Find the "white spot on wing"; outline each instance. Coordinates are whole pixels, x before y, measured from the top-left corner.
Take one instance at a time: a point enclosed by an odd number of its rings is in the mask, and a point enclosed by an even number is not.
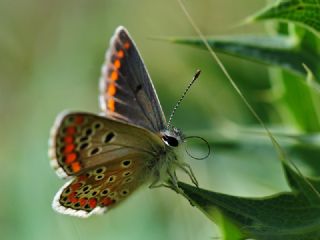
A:
[[[56,172],[57,175],[61,178],[65,178],[68,176],[64,170],[59,166],[58,161],[56,155],[56,140],[57,132],[60,126],[62,121],[66,115],[70,114],[70,111],[63,111],[57,116],[55,121],[50,131],[49,146],[48,154],[50,159],[50,164]]]
[[[58,176],[59,177],[64,179],[65,178],[69,177],[64,170],[65,169],[63,169],[60,167],[56,168],[55,167],[56,173]],[[56,163],[53,161],[49,162],[52,164],[50,165],[54,165]]]

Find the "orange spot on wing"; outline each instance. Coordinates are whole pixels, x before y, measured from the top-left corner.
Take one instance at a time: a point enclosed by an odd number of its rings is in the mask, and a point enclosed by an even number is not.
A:
[[[65,138],[63,139],[66,144],[70,144],[73,143],[73,139],[74,140],[72,136],[65,136],[67,137],[63,137]]]
[[[116,69],[119,69],[121,65],[121,63],[119,59],[117,59],[114,61],[114,65]]]
[[[63,152],[66,154],[70,153],[74,150],[75,146],[74,144],[70,144],[66,145]]]
[[[124,44],[124,48],[127,49],[131,48],[130,47],[130,43],[129,42],[125,42]]]
[[[87,203],[88,199],[86,198],[82,198],[80,199],[79,200],[80,206],[83,206]]]
[[[102,205],[107,206],[108,206],[114,203],[114,201],[108,197],[105,198],[101,201]]]
[[[73,192],[68,196],[69,201],[73,203],[74,203],[78,202],[78,198],[74,196],[76,196],[76,194],[77,193]]]
[[[75,162],[73,163],[72,163],[71,167],[73,172],[75,173],[80,171],[81,169],[80,163],[79,162]]]
[[[72,135],[76,133],[76,128],[72,126],[70,128],[69,126],[66,130],[66,132],[68,135]]]
[[[66,157],[66,162],[65,160],[66,164],[69,164],[73,162],[77,159],[77,154],[73,152],[71,153],[69,153]]]
[[[91,209],[95,208],[97,204],[97,199],[93,198],[90,198],[88,202],[89,205]]]
[[[110,80],[114,81],[118,80],[118,78],[119,76],[117,71],[113,71],[110,76]]]
[[[73,192],[81,187],[83,185],[80,183],[76,183],[71,185],[71,189]]]
[[[117,53],[117,55],[119,58],[123,58],[124,56],[124,51],[123,50],[119,50]]]
[[[79,125],[83,123],[84,119],[84,117],[82,116],[76,116],[75,121],[75,123]]]
[[[114,99],[110,98],[108,101],[108,107],[109,111],[114,112],[115,110],[115,103]]]
[[[108,88],[108,92],[107,92],[109,96],[114,96],[116,92],[116,88],[114,84],[113,83],[109,85]]]

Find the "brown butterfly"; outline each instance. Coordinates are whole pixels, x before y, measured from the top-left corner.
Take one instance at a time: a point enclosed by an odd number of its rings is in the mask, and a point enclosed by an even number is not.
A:
[[[165,185],[179,191],[175,169],[178,167],[187,173],[195,184],[197,183],[189,165],[178,160],[176,151],[183,141],[182,133],[178,130],[168,126],[151,80],[145,66],[133,41],[125,28],[120,26],[116,30],[110,44],[102,70],[102,75],[100,81],[100,104],[103,112],[101,116],[89,113],[80,112],[62,113],[58,116],[51,133],[49,153],[52,165],[60,177],[72,179],[57,192],[52,205],[54,209],[60,213],[83,217],[101,213],[117,205],[126,198],[145,182],[151,182],[150,187],[156,187]]]

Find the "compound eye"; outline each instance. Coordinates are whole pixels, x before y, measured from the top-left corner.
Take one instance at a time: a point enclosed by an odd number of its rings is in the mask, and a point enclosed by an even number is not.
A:
[[[178,140],[176,138],[166,135],[165,134],[162,138],[166,145],[170,146],[171,147],[177,147],[179,144]]]

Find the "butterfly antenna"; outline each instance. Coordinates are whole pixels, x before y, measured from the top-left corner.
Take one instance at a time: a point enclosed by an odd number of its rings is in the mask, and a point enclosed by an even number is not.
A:
[[[184,142],[188,142],[185,140],[190,139],[199,139],[201,140],[207,145],[208,151],[206,155],[199,157],[192,155],[189,151],[187,145],[185,145],[185,150],[188,155],[192,158],[196,160],[203,160],[210,156],[211,148],[209,142],[205,139],[199,136],[189,136],[184,138]]]
[[[187,87],[181,97],[178,101],[173,109],[168,121],[167,128],[170,128],[171,123],[172,119],[175,114],[176,111],[184,98],[191,87],[198,78],[201,72],[202,71],[198,69],[194,75],[192,79]]]

